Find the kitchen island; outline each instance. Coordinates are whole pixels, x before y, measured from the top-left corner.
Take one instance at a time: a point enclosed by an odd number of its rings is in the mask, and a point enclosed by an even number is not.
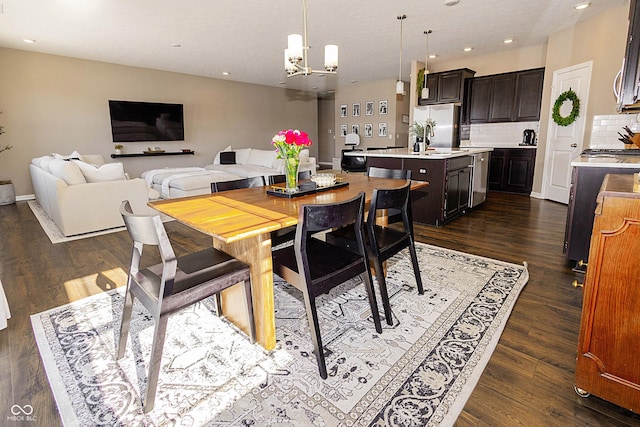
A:
[[[588,261],[590,240],[594,221],[594,213],[596,206],[596,199],[604,178],[608,174],[631,174],[640,172],[640,155],[640,150],[632,150],[639,155],[609,155],[595,156],[591,157],[583,155],[573,160],[571,164],[573,169],[567,216],[563,253],[568,260],[575,261],[580,266]]]
[[[481,203],[486,193],[488,175],[487,171],[488,161],[481,161],[481,155],[491,152],[493,148],[437,148],[415,153],[407,148],[394,148],[390,149],[366,151],[343,151],[344,156],[364,157],[368,166],[411,170],[413,180],[429,182],[429,186],[412,191],[412,208],[413,220],[423,224],[439,226],[466,212],[474,202]]]

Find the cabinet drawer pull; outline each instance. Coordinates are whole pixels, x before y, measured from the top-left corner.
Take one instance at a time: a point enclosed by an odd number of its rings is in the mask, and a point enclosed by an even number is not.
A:
[[[574,280],[572,283],[573,287],[576,288],[580,287],[581,289],[584,285],[584,283],[579,283],[578,280]]]

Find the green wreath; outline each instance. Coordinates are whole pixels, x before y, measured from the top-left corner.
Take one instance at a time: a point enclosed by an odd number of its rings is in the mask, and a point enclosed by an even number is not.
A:
[[[579,115],[580,109],[580,101],[577,95],[573,90],[569,89],[569,90],[562,93],[557,99],[554,104],[552,111],[552,117],[555,123],[561,126],[568,126],[574,122]],[[560,115],[560,109],[563,104],[566,100],[570,100],[572,103],[572,108],[571,112],[568,116],[564,117]]]

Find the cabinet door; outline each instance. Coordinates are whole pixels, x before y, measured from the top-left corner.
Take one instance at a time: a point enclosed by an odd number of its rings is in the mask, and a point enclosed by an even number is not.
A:
[[[488,188],[489,190],[500,191],[503,189],[504,175],[506,155],[506,149],[494,149],[490,155],[490,164],[489,169]]]
[[[439,77],[439,73],[435,73],[431,74],[426,74],[426,86],[429,90],[429,98],[418,98],[418,105],[425,105],[436,104],[438,101],[438,95],[439,89],[438,85]]]
[[[529,194],[532,189],[536,149],[509,149],[505,167],[505,181],[504,183],[505,191],[525,194]]]
[[[438,101],[442,103],[459,102],[461,101],[461,95],[463,84],[463,75],[461,71],[457,71],[453,72],[448,72],[440,73],[438,83]]]
[[[631,0],[630,5],[629,26],[623,73],[622,76],[620,102],[618,106],[618,111],[626,111],[626,106],[633,105],[632,109],[636,112],[638,108],[640,85],[640,3],[636,0]]]
[[[489,122],[505,122],[512,121],[515,99],[516,77],[516,73],[511,73],[492,77],[493,83],[491,93],[491,98],[489,114]]]
[[[538,121],[540,118],[540,111],[542,95],[544,74],[544,68],[518,73],[517,78],[516,101],[514,121]]]
[[[446,160],[404,159],[403,165],[404,169],[412,170],[412,180],[426,181],[430,184],[423,188],[411,191],[412,211],[412,215],[414,222],[432,225],[441,225],[444,220],[444,201]]]
[[[491,78],[476,78],[472,80],[471,87],[470,103],[468,111],[469,123],[485,123],[489,121],[489,112],[491,100],[491,94],[492,82]]]

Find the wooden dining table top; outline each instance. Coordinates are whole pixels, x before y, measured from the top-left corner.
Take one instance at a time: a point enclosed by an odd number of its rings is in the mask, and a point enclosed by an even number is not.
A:
[[[371,178],[363,175],[351,174],[339,175],[340,180],[348,182],[348,186],[332,189],[298,197],[287,198],[275,196],[267,193],[269,186],[241,189],[203,195],[149,202],[149,206],[195,229],[227,243],[266,233],[297,224],[300,205],[331,203],[343,201],[355,197],[360,191],[365,192],[365,201],[370,202],[374,188],[397,188],[404,185],[404,180],[381,178]],[[412,189],[427,185],[426,182],[412,181]]]

